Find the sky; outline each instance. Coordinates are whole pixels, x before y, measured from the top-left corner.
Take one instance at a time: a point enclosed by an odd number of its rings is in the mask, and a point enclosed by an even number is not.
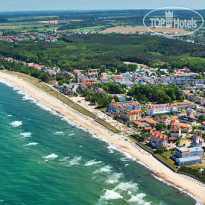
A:
[[[180,6],[189,8],[194,9],[205,9],[205,0],[0,0],[0,11],[27,11],[50,10],[96,10],[119,9],[152,9],[167,6]]]

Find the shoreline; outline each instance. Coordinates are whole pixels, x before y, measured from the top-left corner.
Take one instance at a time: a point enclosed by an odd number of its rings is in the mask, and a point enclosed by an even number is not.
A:
[[[0,72],[0,78],[7,82],[19,87],[22,90],[43,105],[44,105],[55,111],[56,113],[61,115],[78,126],[89,132],[99,138],[105,141],[115,147],[121,152],[127,154],[135,159],[139,163],[143,165],[154,172],[153,176],[159,177],[163,181],[177,188],[190,196],[190,195],[196,200],[200,199],[200,203],[205,204],[205,188],[194,182],[172,171],[161,163],[150,154],[145,154],[141,152],[129,142],[122,139],[123,135],[115,134],[105,128],[104,128],[89,117],[82,114],[75,110],[74,110],[67,105],[31,84],[16,76]]]

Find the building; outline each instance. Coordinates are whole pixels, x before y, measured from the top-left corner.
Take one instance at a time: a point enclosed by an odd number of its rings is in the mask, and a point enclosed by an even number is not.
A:
[[[196,119],[192,117],[181,116],[180,115],[179,120],[181,123],[185,123],[189,124],[193,126],[194,125],[196,125]]]
[[[131,122],[141,119],[142,113],[143,113],[142,110],[130,110],[132,111],[128,110],[124,110],[120,112],[120,118],[123,120]]]
[[[182,123],[175,121],[171,121],[170,128],[170,135],[173,137],[179,137],[183,134],[181,133],[189,133],[191,130],[192,126],[188,124],[184,123]]]
[[[191,74],[187,75],[180,75],[166,76],[162,76],[160,80],[164,83],[172,84],[181,85],[189,84],[193,85],[200,84],[204,84],[205,80],[205,79],[196,79],[194,78],[196,74],[189,73]]]
[[[150,116],[157,114],[166,114],[170,112],[170,105],[168,104],[157,104],[155,105],[147,105],[146,109],[146,113],[149,117]]]
[[[126,110],[141,110],[141,104],[137,101],[131,101],[117,102],[113,99],[110,104],[108,109],[110,109],[108,110],[112,113],[117,113],[118,115],[121,111]]]
[[[151,146],[155,148],[159,146],[167,147],[167,139],[168,139],[167,135],[165,135],[157,131],[154,130],[149,133],[151,133],[150,136],[150,144],[153,145]]]
[[[142,119],[139,121],[144,122],[150,125],[153,124],[155,125],[159,122],[157,122],[151,118],[148,118],[146,117]]]
[[[133,123],[134,127],[139,128],[144,128],[145,126],[143,123],[136,120],[137,121],[133,121]]]
[[[179,110],[178,109],[192,108],[193,107],[193,103],[189,102],[176,102],[178,103],[168,104],[169,103],[165,104],[155,104],[147,105],[146,110],[146,114],[149,116],[162,114],[166,114],[171,112],[171,111],[175,112]]]
[[[176,164],[180,166],[191,164],[198,163],[200,163],[202,159],[204,154],[204,150],[200,147],[193,147],[189,148],[183,147],[176,147],[175,149],[175,153],[173,154],[171,158],[175,161],[176,161]]]
[[[204,142],[204,139],[200,136],[193,136],[191,144],[191,147],[202,147]]]

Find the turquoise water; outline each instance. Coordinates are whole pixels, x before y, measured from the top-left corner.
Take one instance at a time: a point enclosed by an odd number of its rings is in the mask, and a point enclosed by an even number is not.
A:
[[[0,204],[27,204],[32,205],[47,204],[51,205],[55,204],[62,205],[73,204],[71,205],[104,204],[113,204],[117,205],[132,204],[139,204],[144,205],[153,204],[187,205],[196,204],[195,200],[174,188],[154,178],[149,170],[118,151],[108,144],[94,137],[89,133],[78,128],[61,117],[51,111],[43,109],[23,95],[17,90],[0,83],[0,180]]]

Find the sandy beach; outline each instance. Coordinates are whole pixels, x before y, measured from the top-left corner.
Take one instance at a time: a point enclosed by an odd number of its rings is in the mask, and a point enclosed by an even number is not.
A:
[[[122,151],[127,153],[133,157],[138,161],[141,162],[151,169],[156,173],[156,176],[161,178],[181,189],[189,193],[193,196],[200,200],[201,203],[205,204],[205,187],[188,178],[181,175],[172,171],[162,164],[151,155],[142,150],[136,146],[134,146],[132,142],[124,140],[122,135],[114,134],[104,128],[98,124],[92,119],[74,110],[63,103],[59,100],[53,97],[48,94],[25,81],[17,77],[1,72],[0,73],[0,78],[17,86],[21,89],[26,93],[30,94],[30,96],[45,105],[60,113],[64,116],[68,118],[75,123],[81,126],[89,131],[93,133],[97,136],[106,140],[112,143],[116,147]]]

